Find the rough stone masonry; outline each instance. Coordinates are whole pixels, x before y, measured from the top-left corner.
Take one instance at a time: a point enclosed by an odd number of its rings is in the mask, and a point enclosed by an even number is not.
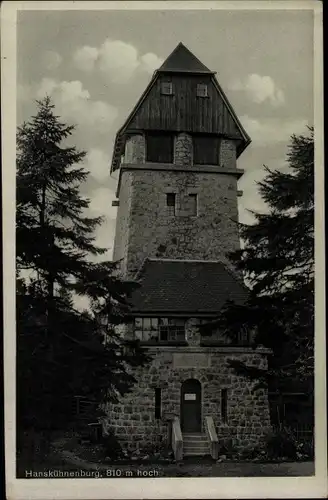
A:
[[[238,348],[226,346],[216,347],[200,347],[200,337],[196,319],[190,319],[187,324],[187,340],[191,340],[192,345],[155,348],[149,348],[149,352],[153,357],[152,362],[146,367],[135,370],[133,374],[138,381],[131,393],[126,395],[120,404],[108,405],[105,428],[114,430],[123,448],[132,451],[138,449],[154,449],[169,442],[170,423],[174,417],[180,415],[180,394],[182,381],[193,377],[200,381],[202,389],[202,432],[205,432],[204,423],[206,415],[213,417],[219,439],[219,446],[225,446],[229,443],[236,450],[251,448],[259,444],[270,428],[267,393],[263,388],[253,392],[254,383],[245,378],[235,374],[233,368],[229,366],[228,360],[233,359],[245,362],[250,365],[265,369],[267,365],[267,356],[265,351],[242,347]],[[155,405],[154,394],[155,388],[162,388],[162,417],[159,421],[155,417]],[[220,395],[223,388],[227,389],[228,400],[226,421],[222,420]]]
[[[139,134],[129,139],[126,148],[126,157],[121,168],[118,194],[120,199],[118,211],[114,250],[114,260],[122,259],[122,271],[131,279],[140,267],[145,257],[150,256],[168,258],[183,258],[211,260],[219,259],[227,261],[226,254],[239,247],[239,237],[235,226],[238,219],[237,186],[235,159],[235,146],[232,141],[224,140],[220,150],[220,167],[209,166],[200,170],[192,166],[192,145],[188,134],[180,134],[175,142],[175,157],[179,164],[169,165],[155,165],[147,166],[142,149],[145,145],[143,136]],[[166,204],[166,193],[174,193],[177,197],[177,210],[175,215],[168,215]],[[198,193],[198,212],[196,217],[188,214],[188,194]]]
[[[174,260],[220,263],[230,267],[226,254],[240,248],[238,225],[237,181],[243,172],[237,168],[237,156],[249,145],[250,139],[241,125],[211,72],[180,43],[156,74],[130,116],[118,133],[115,145],[112,168],[119,168],[117,195],[118,208],[113,259],[120,262],[123,276],[128,279],[137,279],[147,258],[161,261],[164,283],[168,283],[168,262]],[[142,288],[145,298],[141,310],[133,313],[138,319],[138,325],[158,316],[167,323],[175,314],[187,321],[181,335],[186,339],[173,345],[168,342],[168,329],[162,340],[160,326],[156,332],[158,344],[147,348],[152,357],[149,365],[132,370],[137,384],[116,404],[106,406],[105,429],[114,431],[123,447],[129,450],[146,448],[150,451],[170,443],[170,431],[173,419],[177,416],[181,421],[182,433],[197,429],[197,433],[205,435],[206,416],[213,418],[220,445],[230,445],[236,449],[257,446],[270,428],[269,408],[267,391],[263,389],[254,391],[254,382],[235,373],[228,361],[237,360],[263,369],[267,367],[268,350],[233,344],[216,331],[211,338],[212,344],[209,348],[201,335],[199,325],[202,318],[198,308],[208,305],[210,298],[215,296],[213,309],[207,313],[213,317],[218,313],[218,294],[222,294],[225,300],[231,296],[227,280],[215,278],[216,289],[208,276],[198,292],[192,310],[165,309],[173,296],[176,301],[188,296],[192,278],[185,267],[179,280],[184,283],[184,293],[174,295],[158,285],[159,276],[152,274],[153,282],[148,291]],[[186,394],[198,405],[187,426],[185,422],[191,416],[184,398]],[[160,296],[156,311],[149,311],[146,307],[156,295]],[[123,329],[126,337],[133,336],[133,324]],[[166,87],[170,83],[171,92],[162,92],[162,83]],[[194,393],[183,393],[184,388],[194,387]],[[173,272],[172,283],[177,284],[177,271]],[[217,291],[211,295],[205,296],[206,289]],[[194,147],[196,152],[195,156],[203,164],[195,165]],[[196,135],[206,139],[196,143]],[[199,84],[206,92],[198,94]],[[164,157],[173,163],[160,163]],[[190,292],[186,307],[191,303]],[[155,395],[160,393],[160,404]],[[137,332],[142,339],[142,329]],[[202,301],[200,294],[208,298]]]

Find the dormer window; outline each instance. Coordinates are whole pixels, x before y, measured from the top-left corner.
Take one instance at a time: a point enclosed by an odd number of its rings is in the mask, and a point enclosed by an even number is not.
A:
[[[208,91],[207,84],[197,84],[197,97],[208,97]]]
[[[161,94],[166,95],[173,95],[173,86],[172,82],[162,82],[161,85]]]

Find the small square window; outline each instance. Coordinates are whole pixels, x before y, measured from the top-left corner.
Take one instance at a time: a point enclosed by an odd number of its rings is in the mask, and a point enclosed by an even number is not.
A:
[[[207,97],[208,95],[208,89],[206,84],[197,84],[197,96],[200,97]]]
[[[176,197],[175,193],[167,193],[166,197],[166,201],[167,209],[169,215],[175,215],[176,211]]]
[[[173,95],[173,87],[172,82],[162,82],[161,85],[161,94],[166,95]]]

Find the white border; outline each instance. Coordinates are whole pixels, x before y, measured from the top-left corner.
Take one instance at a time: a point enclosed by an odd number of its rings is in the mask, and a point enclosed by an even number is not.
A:
[[[168,498],[172,499],[249,498],[325,498],[328,492],[327,485],[326,426],[325,342],[324,233],[324,214],[323,123],[323,60],[322,6],[320,1],[239,1],[227,2],[187,1],[143,2],[96,2],[71,1],[59,2],[3,2],[1,11],[2,103],[2,120],[5,125],[2,129],[3,178],[4,276],[4,312],[5,428],[7,495],[9,499],[57,499],[96,498],[103,499]],[[315,182],[316,210],[315,228],[316,242],[316,344],[315,348],[316,366],[316,399],[315,408],[316,472],[314,477],[206,478],[182,478],[128,479],[124,481],[117,479],[83,479],[27,480],[15,478],[15,326],[15,228],[13,223],[15,211],[15,154],[16,112],[16,10],[127,10],[200,10],[204,9],[227,10],[300,10],[308,9],[314,11],[315,32],[314,41],[314,108],[316,177]]]

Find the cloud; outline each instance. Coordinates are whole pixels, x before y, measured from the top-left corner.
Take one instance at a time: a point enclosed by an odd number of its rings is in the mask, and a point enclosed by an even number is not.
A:
[[[88,152],[84,163],[86,168],[90,173],[93,178],[100,182],[102,182],[110,179],[110,158],[108,154],[101,150],[96,148],[91,148]]]
[[[46,69],[51,70],[49,71],[54,70],[58,68],[61,64],[63,59],[61,55],[58,52],[49,50],[50,51],[45,51],[44,55],[43,53],[42,61]]]
[[[113,40],[108,38],[98,48],[87,46],[77,49],[73,55],[73,60],[77,68],[86,72],[97,70],[103,73],[114,83],[125,83],[129,82],[134,74],[138,71],[147,73],[151,73],[161,65],[163,60],[153,53],[147,53],[141,56],[137,49],[132,45],[120,40]]]
[[[156,54],[152,53],[147,53],[142,56],[141,56],[140,60],[141,66],[146,72],[151,73],[155,70],[159,68],[163,63],[163,59],[159,58]]]
[[[89,211],[89,215],[94,216],[104,216],[104,222],[95,231],[96,243],[100,247],[109,249],[106,253],[98,257],[97,260],[111,260],[112,256],[115,232],[117,208],[112,206],[112,201],[116,198],[114,189],[102,187],[94,190],[89,196],[90,200]]]
[[[112,260],[113,254],[114,240],[116,223],[115,219],[107,218],[101,226],[97,229],[95,234],[96,238],[96,244],[101,247],[108,249],[106,253],[101,256],[99,256],[97,260]]]
[[[110,174],[110,169],[111,155],[98,148],[93,148],[91,147],[88,152],[84,161],[84,166],[89,172],[92,177],[97,181],[102,184],[102,189],[107,189],[111,191],[108,195],[112,201],[112,196],[116,191],[118,180],[118,172]]]
[[[269,76],[263,76],[256,74],[251,74],[242,80],[236,80],[232,82],[231,86],[231,90],[244,91],[248,96],[251,101],[260,104],[266,101],[270,102],[274,106],[278,106],[283,104],[285,100],[283,91],[277,87],[273,79]]]
[[[83,48],[77,50],[74,54],[73,59],[78,69],[91,72],[94,69],[95,63],[98,57],[98,49],[88,46],[81,47]]]
[[[259,145],[264,146],[276,143],[289,143],[291,135],[296,134],[296,135],[306,133],[308,124],[307,120],[284,120],[276,118],[270,118],[256,119],[245,115],[240,117],[241,122],[246,131],[250,136],[253,142]]]
[[[90,201],[89,209],[92,213],[93,216],[103,216],[109,219],[115,220],[117,212],[117,207],[112,207],[112,201],[116,199],[115,193],[114,189],[109,188],[105,187],[101,187],[96,189],[89,195]]]
[[[98,59],[99,69],[108,75],[111,81],[118,83],[128,81],[140,64],[138,57],[138,53],[135,47],[129,44],[119,41],[106,40],[99,49],[99,57]]]
[[[44,78],[37,87],[35,92],[38,99],[40,99],[47,95],[51,96],[56,107],[57,112],[65,119],[74,121],[79,127],[84,126],[91,127],[99,132],[108,132],[109,127],[111,126],[118,115],[118,109],[114,106],[102,101],[96,100],[92,100],[89,91],[85,89],[80,81],[59,81],[49,78]]]
[[[27,102],[32,100],[35,98],[35,94],[33,93],[33,89],[30,85],[18,83],[16,89],[17,100],[20,102]]]
[[[249,211],[250,210],[260,213],[265,213],[269,210],[267,205],[261,196],[258,189],[257,183],[263,180],[266,174],[264,167],[256,170],[245,172],[239,182],[239,187],[243,192],[243,196],[238,199],[239,215],[239,221],[248,224],[253,223],[255,219]]]

